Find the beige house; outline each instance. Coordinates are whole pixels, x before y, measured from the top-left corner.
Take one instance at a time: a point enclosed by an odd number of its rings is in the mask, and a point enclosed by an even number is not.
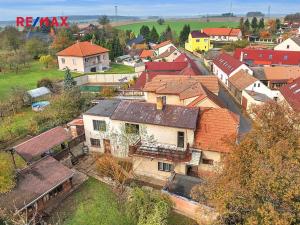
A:
[[[147,82],[143,89],[145,96],[147,102],[155,103],[158,96],[162,96],[165,100],[166,104],[186,106],[193,107],[201,107],[218,108],[223,107],[223,104],[217,95],[219,90],[218,81],[215,76],[194,76],[190,77],[176,76],[173,75],[171,80],[170,76],[164,75],[158,75],[149,82]]]
[[[61,51],[57,53],[59,68],[61,70],[68,68],[72,71],[85,73],[103,71],[109,69],[110,62],[109,57],[109,50],[98,45],[94,44],[91,42],[86,41],[84,42],[78,42]]]
[[[176,47],[172,45],[173,46],[168,47],[165,51],[166,52],[161,53],[161,54],[154,57],[153,60],[154,61],[161,62],[159,61],[172,62],[181,54],[180,52]]]

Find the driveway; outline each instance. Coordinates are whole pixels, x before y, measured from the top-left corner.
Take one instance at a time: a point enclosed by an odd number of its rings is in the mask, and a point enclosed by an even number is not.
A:
[[[240,105],[233,100],[233,98],[227,90],[227,89],[224,88],[222,84],[218,85],[220,86],[219,95],[218,95],[223,102],[229,110],[239,115],[240,117],[240,121],[239,134],[241,135],[250,131],[252,125],[251,119],[244,115]]]

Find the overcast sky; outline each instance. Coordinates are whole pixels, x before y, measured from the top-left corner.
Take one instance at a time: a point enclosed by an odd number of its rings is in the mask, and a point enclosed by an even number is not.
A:
[[[275,0],[228,0],[224,1],[220,0],[213,0],[209,1],[199,0],[139,0],[132,1],[126,0],[50,0],[0,0],[0,20],[15,20],[15,16],[56,16],[64,14],[65,15],[98,15],[103,14],[110,15],[114,15],[114,5],[118,5],[118,14],[126,16],[148,16],[152,15],[157,16],[191,16],[229,12],[230,8],[230,2],[232,2],[232,9],[233,13],[241,14],[250,11],[261,11],[267,15],[268,6],[271,5],[271,14],[278,14],[291,13],[300,11],[300,0],[287,0],[283,1]]]

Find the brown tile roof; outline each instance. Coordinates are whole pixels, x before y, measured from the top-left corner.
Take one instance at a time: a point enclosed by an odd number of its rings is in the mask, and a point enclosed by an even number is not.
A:
[[[155,59],[164,58],[169,56],[178,49],[173,46],[172,46],[170,47],[166,50],[166,51],[155,57]]]
[[[299,77],[292,82],[280,88],[280,91],[283,96],[288,103],[296,112],[300,112],[300,77]]]
[[[209,37],[206,33],[199,31],[191,31],[191,33],[190,33],[193,39],[194,38],[208,38]]]
[[[230,78],[229,76],[228,82],[230,83],[236,88],[240,91],[244,90],[244,89],[252,84],[258,80],[254,77],[250,75],[246,72],[243,70],[241,70],[231,76]]]
[[[195,130],[196,128],[197,121],[199,109],[182,106],[169,105],[165,105],[163,110],[156,110],[156,104],[151,103],[128,101],[122,101],[118,106],[111,117],[110,119],[143,124],[152,124],[154,125],[171,127],[182,128]]]
[[[9,192],[5,194],[0,194],[0,205],[12,211],[16,207],[20,210],[28,204],[32,202],[37,200],[44,195],[73,176],[74,172],[50,156],[46,156],[20,171],[17,177],[17,182],[16,187]]]
[[[152,58],[154,55],[154,50],[147,50],[145,49],[141,52],[140,57],[141,58],[148,58],[148,57]]]
[[[238,130],[239,122],[239,116],[228,110],[224,108],[215,109],[214,107],[209,109],[200,109],[197,127],[195,134],[194,143],[193,147],[197,148],[201,150],[213,151],[217,152],[226,153],[230,152],[231,148],[226,141],[232,139],[236,139]]]
[[[213,93],[218,93],[219,89],[218,80],[216,76],[192,76],[172,75],[157,75],[157,76],[153,78],[151,82],[146,83],[145,88],[144,86],[144,91],[155,92],[158,86],[163,88],[165,86],[165,90],[171,92],[176,93],[180,93],[188,89],[192,90],[192,89],[199,90],[199,85],[200,83]]]
[[[298,66],[277,66],[275,67],[264,67],[264,71],[266,79],[267,80],[284,80],[295,79],[299,77],[300,77],[300,67]]]
[[[161,43],[154,46],[153,49],[156,50],[167,45],[173,43],[169,40],[162,42]]]
[[[238,36],[241,31],[240,29],[228,28],[207,28],[203,29],[203,32],[210,36]]]
[[[71,139],[71,135],[69,134],[67,130],[60,126],[47,131],[24,142],[14,147],[14,148],[18,154],[22,156],[26,161],[31,161],[36,157],[40,157],[41,155],[49,150],[54,147],[66,141]]]
[[[71,56],[82,57],[95,55],[103,53],[110,51],[109,50],[105,48],[87,41],[83,42],[78,42],[57,53],[58,56]]]

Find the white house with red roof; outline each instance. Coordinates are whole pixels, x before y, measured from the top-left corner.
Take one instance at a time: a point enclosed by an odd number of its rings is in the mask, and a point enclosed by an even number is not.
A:
[[[240,29],[228,28],[206,28],[201,31],[203,32],[209,36],[211,41],[221,41],[225,42],[230,41],[237,41],[242,39],[242,33]]]
[[[103,71],[108,69],[110,64],[109,55],[109,50],[105,48],[87,41],[83,42],[78,42],[57,53],[59,68],[61,70],[68,68],[72,71],[87,73],[88,72],[92,72]]]
[[[232,75],[241,70],[243,70],[250,74],[251,75],[253,75],[253,71],[247,66],[229,54],[223,53],[213,60],[213,74],[215,74],[227,87],[228,85],[228,80]]]
[[[155,51],[155,55],[158,56],[165,52],[172,47],[176,49],[177,49],[174,45],[170,40],[166,40],[168,41],[161,42],[161,43],[154,46],[151,48]]]

